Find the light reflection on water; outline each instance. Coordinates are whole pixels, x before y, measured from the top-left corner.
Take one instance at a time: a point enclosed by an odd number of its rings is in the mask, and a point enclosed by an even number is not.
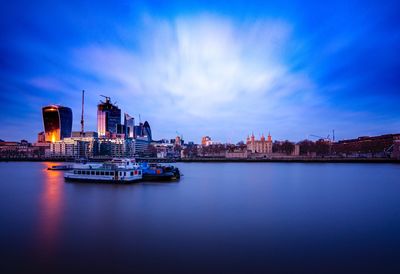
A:
[[[44,258],[48,259],[53,256],[59,241],[59,236],[62,230],[61,224],[63,207],[64,207],[64,196],[63,171],[57,171],[47,170],[56,163],[47,163],[47,162],[42,164],[42,192],[40,193],[39,200],[38,233],[38,246],[40,246],[40,250],[39,254]]]
[[[209,163],[177,164],[185,175],[178,183],[143,183],[128,185],[77,183],[64,183],[63,171],[48,171],[49,163],[0,163],[0,221],[0,238],[4,265],[11,270],[3,273],[24,272],[111,272],[115,271],[169,273],[183,272],[188,273],[280,272],[287,273],[400,273],[399,255],[400,251],[400,165],[324,164],[232,163]]]

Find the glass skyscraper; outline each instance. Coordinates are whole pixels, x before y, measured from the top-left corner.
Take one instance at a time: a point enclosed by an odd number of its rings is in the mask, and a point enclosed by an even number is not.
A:
[[[135,138],[140,137],[146,137],[149,143],[150,142],[152,141],[152,135],[150,126],[148,122],[146,120],[145,123],[141,123],[137,126],[134,126]]]
[[[151,142],[152,140],[152,135],[150,126],[148,122],[146,120],[143,126],[143,132],[144,136],[147,136],[148,137],[148,141]]]
[[[134,117],[132,117],[129,115],[125,113],[124,115],[124,119],[125,133],[126,138],[134,138]]]
[[[110,134],[117,133],[117,125],[122,123],[121,122],[121,110],[116,106],[111,103],[109,97],[106,97],[106,101],[105,102],[101,102],[98,106],[97,119],[97,126],[98,136],[101,137],[105,137]]]
[[[45,140],[47,142],[53,142],[61,140],[67,137],[71,137],[72,127],[72,122],[73,118],[72,111],[70,108],[58,105],[52,105],[48,106],[42,107],[43,124],[44,122]]]

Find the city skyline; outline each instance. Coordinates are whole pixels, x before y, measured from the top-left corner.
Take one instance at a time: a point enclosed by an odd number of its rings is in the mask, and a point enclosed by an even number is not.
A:
[[[238,1],[234,3],[219,3],[190,1],[162,3],[156,2],[138,2],[133,4],[81,3],[74,5],[62,1],[58,3],[24,3],[24,9],[16,2],[4,7],[1,23],[3,40],[8,42],[0,47],[1,100],[5,103],[1,110],[2,124],[1,139],[14,140],[24,139],[35,140],[38,132],[43,131],[41,108],[47,105],[58,104],[71,108],[74,115],[73,130],[78,131],[80,127],[81,90],[85,89],[85,131],[96,131],[96,109],[102,94],[110,97],[121,109],[139,121],[139,114],[151,123],[153,139],[172,138],[179,132],[188,141],[200,142],[202,136],[209,135],[214,140],[234,143],[245,139],[249,132],[258,134],[271,132],[275,140],[286,139],[297,141],[305,139],[311,134],[327,137],[335,129],[337,139],[399,132],[400,123],[398,70],[400,66],[400,21],[396,15],[399,4],[393,1],[355,3],[346,1],[323,3],[315,2],[306,6],[301,5],[301,1],[289,1],[269,4],[258,1]]]

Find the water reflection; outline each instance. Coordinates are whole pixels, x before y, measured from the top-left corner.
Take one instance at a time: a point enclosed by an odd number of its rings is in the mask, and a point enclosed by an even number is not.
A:
[[[38,242],[40,253],[39,255],[44,258],[48,258],[53,255],[57,245],[61,228],[61,221],[64,202],[64,188],[63,171],[55,171],[47,170],[47,168],[55,164],[53,163],[43,163],[42,190],[39,201],[39,208],[40,208],[38,220]]]
[[[165,184],[140,183],[129,185],[64,183],[63,172],[46,170],[50,163],[19,163],[0,163],[0,209],[0,241],[2,245],[2,273],[83,273],[88,272],[111,273],[117,272],[158,273],[238,273],[258,272],[267,273],[321,273],[325,272],[336,273],[400,273],[398,254],[400,243],[399,165],[329,164],[237,163],[228,164],[216,163],[181,163],[177,164],[185,175],[179,183]],[[3,270],[4,264],[10,271]]]

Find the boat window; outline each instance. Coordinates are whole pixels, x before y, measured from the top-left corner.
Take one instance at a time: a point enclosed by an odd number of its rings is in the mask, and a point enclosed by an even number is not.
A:
[[[126,172],[124,172],[124,176],[126,176]]]
[[[114,176],[114,172],[113,171],[109,173],[111,174],[109,175]]]
[[[95,171],[91,171],[91,175],[95,175]]]
[[[96,171],[96,175],[100,175],[99,171]]]
[[[106,172],[103,173],[107,176],[108,174],[109,176],[109,172],[106,171]]]
[[[141,171],[139,171],[138,174],[141,175]]]
[[[102,172],[101,170],[100,175],[105,175],[103,170]]]
[[[130,176],[133,176],[133,170],[130,174]]]
[[[81,174],[81,171],[79,170],[76,172],[79,174]]]

